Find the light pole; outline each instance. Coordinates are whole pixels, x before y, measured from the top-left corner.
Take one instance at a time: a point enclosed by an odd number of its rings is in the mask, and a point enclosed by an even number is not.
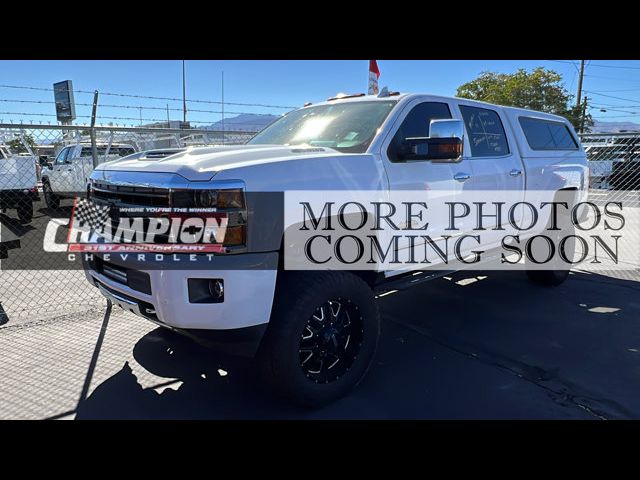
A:
[[[186,95],[186,83],[185,64],[185,60],[182,60],[182,66],[183,88],[183,121],[185,125],[186,123],[187,116]]]

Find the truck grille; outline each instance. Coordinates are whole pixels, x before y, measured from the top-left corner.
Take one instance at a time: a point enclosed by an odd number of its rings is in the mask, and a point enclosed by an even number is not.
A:
[[[115,201],[119,203],[139,206],[160,207],[171,207],[171,194],[170,190],[162,188],[123,186],[96,182],[92,184],[92,195],[96,200]]]

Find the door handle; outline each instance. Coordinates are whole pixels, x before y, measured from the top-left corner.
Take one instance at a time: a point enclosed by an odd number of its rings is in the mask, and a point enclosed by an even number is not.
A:
[[[517,169],[514,169],[509,172],[510,176],[515,177],[520,176],[522,173],[522,171]]]
[[[461,182],[465,182],[467,180],[471,178],[471,175],[466,173],[458,173],[454,175],[454,179],[457,181]]]

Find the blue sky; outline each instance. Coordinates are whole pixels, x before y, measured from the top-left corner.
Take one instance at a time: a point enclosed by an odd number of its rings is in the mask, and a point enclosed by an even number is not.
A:
[[[50,89],[55,81],[72,79],[77,103],[88,105],[76,107],[79,116],[89,116],[92,94],[79,92],[98,90],[102,93],[98,112],[101,122],[134,125],[156,119],[166,121],[168,103],[171,119],[181,119],[181,102],[105,95],[109,93],[178,98],[182,96],[182,61],[0,61],[0,121],[30,121],[38,123],[56,122],[52,103],[31,103],[53,101],[53,93],[48,91],[6,88],[11,85]],[[362,92],[366,91],[368,60],[316,61],[190,61],[186,62],[188,99],[219,102],[221,98],[221,72],[225,78],[225,102],[254,103],[287,106],[300,106],[306,102],[320,101],[339,92]],[[380,86],[388,85],[393,90],[453,95],[459,85],[474,78],[482,71],[512,72],[519,68],[549,67],[562,74],[567,88],[574,94],[577,86],[577,67],[580,61],[504,61],[412,61],[378,60],[381,73]],[[597,119],[615,121],[640,121],[640,61],[590,60],[586,69],[584,88],[595,108],[590,111]],[[219,104],[191,103],[188,118],[196,125],[216,122],[222,117],[219,113],[192,111],[197,110],[220,111]],[[281,113],[286,109],[226,105],[226,112]],[[75,123],[87,123],[89,118],[79,118]],[[13,115],[7,112],[28,113],[33,115]],[[109,117],[125,117],[129,119],[113,119]]]

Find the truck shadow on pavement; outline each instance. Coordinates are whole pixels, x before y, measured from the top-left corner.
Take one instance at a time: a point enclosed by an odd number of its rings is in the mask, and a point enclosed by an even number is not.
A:
[[[270,418],[274,416],[283,416],[292,409],[263,390],[252,367],[252,360],[224,357],[176,333],[159,328],[141,338],[134,347],[133,355],[135,360],[148,371],[158,376],[174,380],[151,388],[143,389],[127,361],[120,371],[99,386],[78,408],[76,418],[139,419],[169,418],[174,419],[211,418]]]
[[[529,283],[522,272],[461,272],[450,277],[389,295],[379,300],[383,323],[379,353],[366,379],[349,396],[322,409],[312,411],[293,407],[263,390],[250,360],[225,358],[180,335],[159,328],[139,339],[133,350],[133,357],[143,368],[160,377],[172,379],[171,384],[143,389],[127,362],[119,372],[97,387],[78,407],[75,418],[170,418],[174,419],[201,418],[237,419],[256,418],[549,418],[565,419],[640,418],[640,303],[640,282],[572,271],[569,281],[557,288],[538,287]]]
[[[31,223],[26,224],[22,224],[17,218],[13,218],[4,214],[0,214],[0,224],[14,235],[17,237],[20,237],[33,230],[34,230],[34,226],[31,225]]]

